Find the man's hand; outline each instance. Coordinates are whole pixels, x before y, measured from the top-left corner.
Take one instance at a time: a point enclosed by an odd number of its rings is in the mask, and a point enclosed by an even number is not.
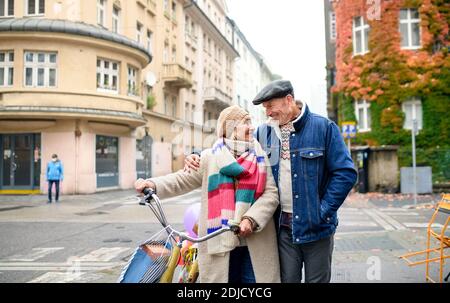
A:
[[[197,171],[199,169],[200,165],[200,157],[196,154],[192,154],[188,156],[185,159],[184,164],[185,162],[184,168],[184,172],[190,172],[191,168],[192,169],[195,171]]]
[[[154,183],[148,180],[145,180],[141,178],[137,179],[139,180],[136,180],[134,185],[137,192],[141,194],[144,189],[145,188],[149,188],[153,190],[155,190],[156,187]]]
[[[245,219],[242,220],[239,226],[240,228],[240,230],[239,235],[242,237],[247,237],[252,234],[253,230],[253,228],[252,224],[250,220],[245,218]]]

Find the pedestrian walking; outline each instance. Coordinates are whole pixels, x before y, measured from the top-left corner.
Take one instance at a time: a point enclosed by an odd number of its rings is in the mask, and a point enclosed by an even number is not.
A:
[[[62,162],[61,162],[56,154],[52,154],[52,159],[47,165],[46,174],[46,178],[48,182],[48,199],[47,203],[52,203],[52,193],[53,183],[55,186],[55,202],[59,202],[59,198],[60,184],[63,180],[63,167]]]

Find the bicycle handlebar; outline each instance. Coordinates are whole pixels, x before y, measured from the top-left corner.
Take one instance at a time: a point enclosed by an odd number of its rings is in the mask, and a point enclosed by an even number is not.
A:
[[[149,188],[144,188],[142,192],[145,196],[143,198],[138,204],[143,205],[149,206],[157,218],[163,226],[165,228],[169,230],[170,234],[174,234],[180,237],[181,239],[190,241],[194,243],[204,242],[218,235],[228,231],[232,231],[233,233],[238,234],[240,230],[239,223],[233,221],[229,221],[227,226],[223,226],[222,228],[202,237],[194,238],[183,232],[180,232],[172,228],[168,223],[163,212],[159,198],[156,194],[155,191]],[[154,200],[157,206],[157,210],[151,203],[152,198]]]

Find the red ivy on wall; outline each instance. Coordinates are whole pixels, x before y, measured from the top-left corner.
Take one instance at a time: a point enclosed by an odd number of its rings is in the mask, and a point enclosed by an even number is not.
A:
[[[336,15],[336,28],[337,32],[336,47],[336,84],[333,88],[333,92],[340,92],[355,99],[365,99],[369,101],[385,101],[398,107],[399,103],[405,98],[420,94],[426,94],[436,89],[448,86],[447,80],[440,78],[441,70],[450,68],[450,60],[446,46],[436,50],[436,45],[445,46],[449,45],[449,19],[450,3],[445,0],[335,0],[333,5]],[[400,48],[401,37],[399,30],[399,12],[401,8],[417,8],[419,12],[421,21],[421,42],[422,48],[418,50],[404,50]],[[369,54],[353,56],[353,43],[352,30],[353,18],[362,15],[370,27],[369,40]]]

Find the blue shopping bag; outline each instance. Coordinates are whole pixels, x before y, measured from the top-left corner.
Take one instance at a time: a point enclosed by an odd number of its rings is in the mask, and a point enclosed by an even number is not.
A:
[[[118,281],[120,283],[157,283],[167,267],[167,264],[170,257],[172,246],[170,242],[164,243],[157,241],[143,244],[138,247],[124,268]]]

